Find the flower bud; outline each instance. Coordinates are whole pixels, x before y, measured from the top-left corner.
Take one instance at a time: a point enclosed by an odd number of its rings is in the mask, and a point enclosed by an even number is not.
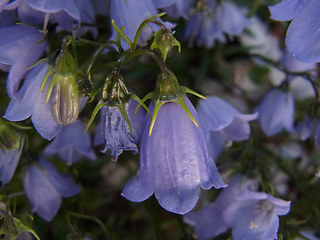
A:
[[[75,79],[71,76],[57,74],[53,77],[57,79],[55,85],[53,89],[51,107],[52,115],[54,119],[58,124],[65,125],[69,124],[73,122],[77,119],[79,114],[79,110],[78,91],[77,86],[75,83]]]
[[[169,29],[160,29],[155,35],[154,40],[150,48],[152,50],[156,49],[160,50],[161,53],[163,57],[163,60],[166,61],[167,55],[170,50],[175,46],[177,46],[180,53],[181,49],[181,46],[179,42],[174,37],[172,31]]]

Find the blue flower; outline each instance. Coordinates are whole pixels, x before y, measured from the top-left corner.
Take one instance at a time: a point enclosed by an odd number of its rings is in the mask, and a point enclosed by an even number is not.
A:
[[[85,157],[91,160],[95,160],[96,156],[93,150],[91,145],[91,141],[89,132],[84,133],[85,127],[78,119],[77,121],[62,128],[62,129],[49,145],[45,148],[44,153],[47,157],[56,154],[58,154],[61,159],[70,165],[78,161],[81,157]]]
[[[23,146],[23,141],[21,141],[20,145],[21,146],[17,148],[12,150],[5,149],[1,149],[0,152],[0,185],[4,185],[10,182],[13,176],[19,161]]]
[[[279,225],[279,218],[278,216],[287,214],[290,209],[290,201],[285,201],[274,197],[268,194],[261,192],[244,191],[239,195],[234,203],[224,210],[223,216],[228,226],[232,228],[232,235],[235,240],[261,239],[268,240],[272,240],[277,239],[277,233]]]
[[[271,136],[276,134],[285,129],[289,132],[293,132],[294,130],[293,124],[294,118],[294,100],[293,96],[289,93],[284,92],[278,89],[272,89],[264,98],[261,103],[257,109],[259,117],[260,124],[264,132],[267,136]]]
[[[221,152],[225,148],[227,141],[240,141],[247,140],[250,135],[250,127],[248,122],[257,118],[257,113],[253,114],[241,114],[238,110],[228,103],[222,99],[217,97],[209,97],[205,100],[201,100],[198,109],[199,118],[201,127],[204,129],[205,134],[208,145],[209,153],[211,157],[216,158]]]
[[[207,240],[217,236],[227,231],[228,227],[223,217],[223,212],[228,206],[232,204],[236,201],[236,197],[242,192],[248,190],[257,190],[257,182],[254,180],[244,179],[241,175],[237,175],[231,180],[229,184],[218,196],[215,202],[212,203],[197,211],[193,211],[189,213],[184,216],[184,221],[188,224],[194,227],[196,235],[199,240]]]
[[[184,36],[192,41],[195,40],[198,45],[203,45],[209,48],[213,46],[216,39],[224,43],[226,40],[224,33],[232,35],[239,35],[243,30],[245,26],[249,24],[249,20],[246,18],[241,9],[231,2],[227,1],[220,3],[215,0],[213,1],[208,1],[206,6],[200,11],[195,12],[187,21]]]
[[[201,128],[196,126],[182,107],[178,103],[172,102],[166,102],[161,107],[158,113],[151,135],[149,137],[149,129],[151,120],[148,114],[145,125],[145,129],[142,137],[140,151],[140,168],[136,177],[132,178],[127,184],[123,190],[122,195],[132,201],[138,202],[146,200],[154,193],[161,206],[172,213],[184,214],[193,209],[199,199],[200,186],[204,189],[209,189],[213,186],[217,188],[226,187],[220,176],[215,165],[214,161],[209,159],[204,135]],[[185,96],[185,102],[193,117],[198,121],[196,112],[189,100]],[[153,103],[151,109],[153,112]]]
[[[25,23],[34,24],[39,24],[44,23],[45,26],[47,21],[54,23],[58,23],[58,30],[62,29],[63,30],[71,31],[74,27],[74,21],[79,28],[80,22],[89,23],[94,23],[95,17],[94,10],[91,1],[83,0],[56,1],[44,0],[19,0],[21,1],[16,1],[3,6],[2,5],[2,9],[7,10],[12,10],[17,9],[18,16],[20,20]]]
[[[110,0],[110,18],[115,21],[116,25],[120,28],[124,27],[123,31],[132,42],[136,32],[141,22],[146,19],[157,14],[156,8],[151,0],[132,0],[128,1],[124,0]],[[143,44],[147,42],[153,32],[159,31],[159,26],[154,24],[150,24],[142,30],[139,40],[139,44]],[[112,26],[112,34],[111,39],[116,41],[117,33]],[[122,38],[121,44],[124,50],[128,50],[128,46]],[[166,27],[170,28],[174,27],[174,25],[168,22],[164,22]]]
[[[125,108],[132,128],[132,135],[130,129],[127,122],[124,118],[120,110],[117,106],[101,106],[101,122],[97,130],[97,134],[95,140],[95,145],[105,144],[105,146],[102,152],[106,152],[109,148],[114,159],[117,160],[118,156],[124,151],[131,151],[134,153],[138,153],[138,149],[137,144],[139,142],[143,129],[143,122],[145,117],[144,113],[142,109],[138,109],[136,116],[134,112],[137,105],[137,102],[133,100],[128,100],[130,101],[125,104]]]
[[[24,83],[14,99],[11,100],[7,108],[4,118],[11,121],[21,121],[31,116],[31,119],[35,127],[41,136],[49,140],[55,137],[61,129],[63,125],[59,125],[53,118],[51,110],[51,100],[46,104],[45,102],[49,81],[47,83],[42,92],[39,92],[44,79],[49,69],[49,65],[45,62],[41,62],[34,67],[28,74],[25,79]]]
[[[320,6],[320,2],[317,0],[284,0],[278,4],[269,7],[271,14],[271,18],[275,20],[283,21],[287,21],[292,20],[289,27],[287,31],[286,40],[286,44],[289,50],[301,61],[308,63],[315,63],[320,61],[320,50],[318,46],[320,39],[320,35],[318,34],[319,26],[319,18],[318,9]]]
[[[38,163],[40,164],[41,168],[35,165],[32,165],[27,168],[24,180],[24,188],[27,196],[31,205],[32,212],[35,212],[46,221],[51,221],[58,211],[60,207],[62,197],[69,197],[73,196],[77,194],[81,191],[81,188],[73,182],[69,176],[62,175],[54,166],[45,159],[41,158]]]
[[[300,139],[304,141],[308,139],[313,135],[314,129],[314,122],[312,118],[308,115],[306,115],[302,121],[297,124],[296,130],[300,138]]]
[[[175,19],[182,17],[186,19],[188,19],[188,13],[191,9],[193,2],[193,0],[174,0],[172,4],[165,7],[165,12],[171,17]]]
[[[7,92],[10,98],[14,98],[18,89],[19,84],[22,79],[27,72],[27,68],[29,67],[37,61],[43,53],[47,45],[46,41],[42,41],[44,36],[39,32],[39,30],[30,26],[22,25],[13,25],[6,27],[0,28],[0,67],[2,70],[9,71],[7,82]],[[12,66],[9,68],[7,67]]]
[[[215,202],[196,212],[192,212],[186,215],[184,219],[187,223],[195,227],[196,234],[200,240],[210,239],[224,232],[229,228],[232,228],[233,240],[247,240],[255,239],[272,240],[277,239],[277,233],[279,224],[279,220],[278,216],[287,214],[290,209],[290,202],[275,198],[263,192],[256,192],[258,187],[257,181],[249,179],[244,179],[242,176],[238,175],[233,178],[228,187],[221,192]]]

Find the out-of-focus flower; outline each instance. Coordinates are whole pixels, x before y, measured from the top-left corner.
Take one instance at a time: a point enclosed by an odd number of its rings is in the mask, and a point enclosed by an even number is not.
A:
[[[191,42],[195,41],[199,45],[203,45],[209,48],[214,45],[215,40],[218,40],[222,42],[226,42],[226,38],[224,34],[239,35],[243,30],[245,26],[249,24],[249,20],[245,16],[241,9],[231,2],[227,1],[224,1],[220,3],[215,0],[213,1],[208,1],[205,6],[200,6],[200,10],[195,12],[187,21],[185,30],[184,37],[190,39]]]
[[[61,159],[70,165],[78,161],[82,157],[88,158],[90,160],[95,160],[96,156],[92,148],[90,136],[89,132],[83,133],[86,127],[79,121],[77,121],[62,128],[62,129],[59,133],[53,140],[45,149],[44,153],[47,157],[56,154],[58,154]]]
[[[143,201],[148,198],[154,193],[161,206],[169,211],[180,214],[184,214],[193,209],[199,199],[200,186],[204,189],[209,189],[213,187],[218,188],[226,186],[222,180],[213,161],[208,156],[204,135],[201,128],[196,126],[182,107],[178,104],[174,102],[166,102],[160,108],[150,136],[150,128],[151,120],[149,116],[147,118],[144,131],[141,142],[140,155],[140,168],[136,177],[130,180],[123,190],[122,195],[132,201],[138,202]],[[185,96],[185,102],[193,117],[198,120],[196,111],[190,101]],[[154,107],[152,103],[151,109]]]
[[[310,240],[320,240],[320,236],[316,236],[314,232],[308,231],[301,231],[301,234],[305,237]]]
[[[293,124],[294,118],[294,100],[293,96],[289,93],[284,92],[278,89],[272,89],[264,98],[261,103],[257,109],[259,115],[258,117],[262,128],[264,132],[267,136],[271,136],[276,134],[285,129],[289,132],[293,132],[294,130]]]
[[[194,2],[194,0],[174,0],[176,1],[172,1],[171,0],[172,4],[165,7],[165,12],[171,17],[175,19],[182,17],[186,19],[188,18],[188,14],[191,9],[192,5]]]
[[[11,100],[7,108],[4,118],[11,121],[21,121],[31,116],[31,119],[35,127],[41,136],[49,140],[55,137],[61,129],[63,125],[59,125],[54,119],[52,115],[51,108],[51,98],[46,105],[47,90],[49,85],[48,81],[42,92],[39,92],[44,79],[49,69],[49,65],[45,62],[41,62],[34,67],[28,74],[25,79],[24,83],[14,99]]]
[[[314,122],[312,118],[308,115],[306,115],[302,121],[297,124],[296,130],[300,138],[300,139],[304,141],[308,139],[313,135],[314,129]]]
[[[60,207],[62,197],[69,197],[73,196],[77,194],[81,191],[81,188],[73,182],[69,176],[62,175],[54,166],[45,159],[41,158],[38,163],[39,163],[42,169],[35,165],[32,165],[27,168],[24,180],[24,187],[27,196],[31,205],[32,212],[35,212],[46,221],[51,221],[58,211]]]
[[[227,141],[240,141],[247,140],[250,135],[250,127],[248,122],[257,118],[257,113],[253,114],[242,114],[235,108],[230,104],[223,100],[217,97],[208,97],[207,99],[201,100],[198,109],[200,124],[204,130],[206,138],[208,145],[209,153],[214,159],[219,155],[226,145]]]
[[[237,175],[230,183],[230,186],[223,190],[214,203],[211,204],[197,212],[191,213],[185,216],[185,221],[189,224],[195,227],[196,233],[199,239],[203,240],[212,238],[224,232],[229,228],[232,228],[232,235],[235,240],[262,239],[271,240],[277,239],[277,233],[279,224],[279,220],[278,216],[287,214],[290,209],[290,202],[275,198],[263,192],[256,192],[257,188],[257,182],[253,180],[244,180],[241,176]]]
[[[128,1],[124,0],[110,0],[110,18],[115,21],[115,24],[120,28],[124,27],[123,31],[128,38],[133,41],[136,32],[141,22],[146,19],[157,14],[157,10],[152,1],[148,0],[132,0]],[[144,27],[141,33],[139,40],[139,44],[145,44],[153,32],[159,31],[159,26],[151,23]],[[117,33],[112,26],[112,34],[111,39],[116,41]],[[129,48],[122,38],[121,43],[124,50],[126,50]],[[168,22],[163,22],[167,28],[172,28],[175,26]],[[157,20],[161,21],[158,17]]]
[[[223,212],[227,207],[235,202],[238,195],[242,192],[247,190],[251,190],[253,191],[257,190],[257,181],[253,180],[244,179],[241,175],[238,175],[232,179],[229,184],[218,196],[215,202],[212,203],[197,211],[193,211],[189,213],[184,216],[184,221],[195,228],[195,232],[199,240],[204,240],[211,239],[226,231],[228,227],[223,217]]]
[[[14,25],[6,27],[0,28],[0,69],[5,71],[9,71],[7,82],[7,92],[10,98],[15,98],[18,87],[21,80],[27,72],[27,68],[36,62],[43,53],[47,45],[43,38],[43,35],[39,31],[39,30],[33,27],[24,25]]]
[[[277,216],[286,215],[290,209],[290,201],[286,201],[272,197],[272,196],[262,192],[244,191],[237,198],[237,200],[224,211],[223,216],[228,226],[232,228],[232,235],[235,240],[260,239],[271,240],[277,239],[277,235],[279,224],[279,217]]]
[[[308,63],[315,63],[320,61],[320,50],[318,46],[318,42],[320,41],[320,37],[318,33],[319,27],[319,18],[318,9],[320,6],[320,2],[316,0],[281,0],[283,1],[273,6],[269,6],[271,14],[271,18],[275,20],[284,21],[288,21],[292,20],[288,29],[286,37],[286,44],[289,50],[301,61]]]
[[[23,147],[23,140],[21,136],[17,135],[12,131],[7,129],[5,125],[1,124],[0,127],[0,181],[0,185],[4,185],[8,183],[12,178],[16,169],[17,165],[18,164]]]

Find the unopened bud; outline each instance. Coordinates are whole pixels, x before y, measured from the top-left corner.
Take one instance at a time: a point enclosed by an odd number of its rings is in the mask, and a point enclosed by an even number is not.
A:
[[[181,49],[181,45],[180,44],[173,35],[172,31],[169,29],[160,29],[159,31],[155,33],[154,41],[153,42],[150,48],[151,50],[158,49],[161,53],[163,57],[163,60],[166,61],[167,55],[170,50],[175,46],[177,46],[180,53]]]
[[[69,124],[73,122],[78,118],[79,112],[78,90],[75,81],[72,76],[62,75],[57,74],[53,77],[57,79],[52,94],[52,101],[51,105],[52,115],[54,119],[58,124],[65,125]]]

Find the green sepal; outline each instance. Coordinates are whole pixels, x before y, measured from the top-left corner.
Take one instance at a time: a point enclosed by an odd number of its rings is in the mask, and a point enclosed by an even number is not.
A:
[[[183,97],[179,97],[175,102],[179,104],[185,111],[194,124],[198,127],[199,127],[199,125],[193,116],[185,102]]]
[[[45,58],[41,59],[36,62],[29,67],[25,69],[28,70],[29,70],[33,68],[38,64],[41,62],[45,62],[49,61]]]
[[[54,67],[50,66],[48,71],[45,76],[41,86],[40,88],[40,92],[42,92],[45,85],[48,79],[52,73],[53,72],[53,68]]]
[[[174,37],[172,31],[169,29],[161,29],[155,33],[154,40],[150,48],[153,52],[154,49],[158,49],[161,53],[164,61],[165,63],[167,56],[168,52],[175,46],[179,47],[178,48],[178,51],[181,52],[181,45],[179,41]]]
[[[125,108],[125,104],[123,104],[118,106],[117,106],[126,122],[127,122],[127,123],[129,127],[131,137],[132,135],[132,126],[130,120],[128,116]]]
[[[152,98],[153,96],[153,92],[149,92],[141,101],[143,103],[147,100]],[[134,116],[137,112],[137,111],[141,105],[144,106],[145,106],[146,109],[150,115],[151,118],[151,114],[149,109],[147,108],[146,107],[146,106],[141,104],[138,100],[139,103],[135,109],[134,114]]]
[[[48,103],[50,97],[53,90],[54,85],[55,85],[58,80],[59,76],[58,78],[57,74],[55,74],[52,79],[49,86],[46,97],[45,103]]]
[[[145,105],[143,100],[142,100],[136,95],[132,94],[130,97],[130,99],[136,100],[139,104],[137,106],[134,112],[134,115],[136,115],[138,108],[142,105],[149,114],[151,117],[151,114],[149,108]],[[146,98],[145,102],[147,100]]]
[[[203,99],[207,99],[206,97],[188,88],[184,86],[182,86],[180,87],[181,91],[183,91],[185,93],[189,93]]]
[[[134,38],[134,40],[131,46],[129,45],[130,46],[130,50],[133,51],[136,49],[138,43],[139,37],[144,26],[156,18],[164,16],[167,13],[163,12],[161,13],[160,13],[156,15],[150,17],[141,22],[141,23],[138,28]]]
[[[87,131],[93,122],[97,114],[101,108],[103,106],[107,104],[103,103],[98,103],[94,109],[90,119],[83,133],[87,132]]]
[[[156,120],[156,119],[159,112],[160,107],[166,102],[155,101],[157,102],[154,102],[154,110],[152,115],[151,122],[149,130],[149,135],[150,137]]]
[[[132,45],[132,44],[131,40],[127,37],[121,29],[115,24],[114,20],[111,21],[112,25],[116,31],[124,40],[129,46],[130,50]]]

